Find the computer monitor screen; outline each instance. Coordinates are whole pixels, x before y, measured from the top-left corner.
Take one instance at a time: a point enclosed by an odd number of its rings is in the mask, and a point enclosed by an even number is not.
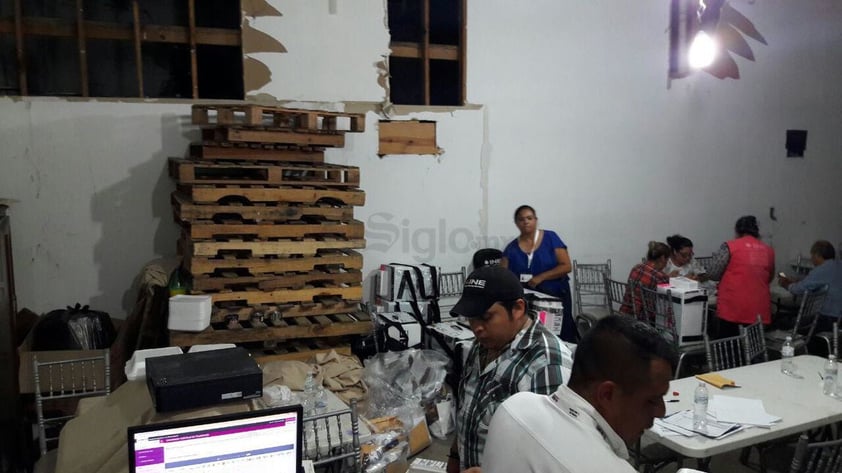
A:
[[[210,473],[254,471],[285,473],[299,473],[302,460],[302,408],[298,405],[179,421],[130,427],[128,433],[129,473],[164,473],[197,472]]]

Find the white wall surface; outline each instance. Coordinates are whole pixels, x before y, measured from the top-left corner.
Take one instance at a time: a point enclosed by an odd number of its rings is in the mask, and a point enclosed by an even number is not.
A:
[[[768,46],[748,39],[757,61],[737,57],[741,80],[719,80],[701,72],[667,86],[668,2],[534,0],[527,2],[468,0],[468,97],[474,108],[406,113],[395,118],[436,120],[442,156],[376,156],[378,114],[369,111],[365,134],[347,134],[346,148],[326,153],[329,162],[360,166],[368,203],[355,214],[367,224],[366,273],[385,262],[427,261],[452,270],[468,263],[476,246],[501,246],[516,233],[510,214],[522,202],[535,206],[544,227],[557,230],[579,261],[614,260],[616,276],[621,279],[644,252],[646,242],[679,231],[695,241],[697,254],[709,253],[730,237],[737,216],[757,214],[763,235],[774,243],[780,264],[805,252],[817,237],[842,242],[842,159],[842,90],[838,86],[842,68],[842,4],[834,0],[731,2],[766,38]],[[0,100],[0,196],[21,200],[12,210],[19,306],[44,311],[79,300],[122,317],[131,307],[130,283],[142,265],[157,256],[174,254],[177,229],[171,218],[166,156],[183,154],[196,132],[186,124],[189,105]],[[377,83],[377,64],[388,47],[384,0],[337,0],[334,14],[328,1],[274,0],[281,18],[260,18],[252,25],[278,39],[290,52],[259,56],[272,70],[272,81],[258,92],[282,100],[318,102],[342,110],[345,101],[370,102],[373,110],[386,94]],[[787,127],[809,130],[806,159],[785,159],[784,138]],[[777,223],[769,219],[769,207],[776,207]]]
[[[189,123],[189,105],[74,102],[55,100],[12,101],[0,98],[0,195],[18,200],[11,208],[14,268],[19,309],[26,307],[40,313],[80,302],[124,319],[135,301],[129,288],[142,266],[157,255],[175,255],[178,232],[172,217],[169,196],[174,186],[167,174],[167,156],[184,156],[190,140],[199,138]]]

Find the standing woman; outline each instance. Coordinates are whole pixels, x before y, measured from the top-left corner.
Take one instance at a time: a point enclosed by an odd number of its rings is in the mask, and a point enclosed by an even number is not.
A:
[[[714,260],[709,274],[711,279],[718,280],[716,315],[718,324],[716,338],[724,338],[739,334],[739,326],[755,323],[757,315],[761,316],[764,325],[771,323],[771,300],[769,284],[774,279],[774,265],[775,257],[773,249],[760,240],[757,222],[755,216],[743,216],[736,221],[735,228],[736,238],[722,244],[720,250],[714,254]]]
[[[572,318],[572,302],[568,274],[572,269],[571,261],[565,244],[554,231],[538,229],[538,219],[533,208],[527,205],[522,205],[515,210],[514,219],[515,223],[520,232],[520,236],[508,244],[504,251],[500,265],[507,268],[520,278],[525,287],[545,293],[561,299],[563,304],[563,322],[560,336],[562,340],[572,342],[578,340],[575,324]]]

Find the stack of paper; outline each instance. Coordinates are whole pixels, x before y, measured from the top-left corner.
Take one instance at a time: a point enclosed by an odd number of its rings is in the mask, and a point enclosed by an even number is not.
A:
[[[750,399],[728,396],[714,395],[709,404],[709,413],[716,417],[720,422],[740,423],[738,424],[757,426],[769,428],[773,424],[781,421],[780,417],[769,414],[765,409],[762,401],[758,399]]]
[[[767,413],[761,400],[716,395],[711,398],[708,407],[707,423],[705,427],[701,429],[694,428],[692,410],[683,410],[662,419],[656,419],[652,428],[654,432],[662,436],[677,435],[689,436],[700,435],[715,439],[723,438],[746,428],[754,426],[768,428],[774,424],[781,421],[780,417]]]

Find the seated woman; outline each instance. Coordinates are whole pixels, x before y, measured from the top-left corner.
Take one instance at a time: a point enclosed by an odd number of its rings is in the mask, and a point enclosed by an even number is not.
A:
[[[684,277],[700,281],[707,280],[706,270],[694,260],[693,244],[691,240],[681,235],[677,234],[666,238],[666,242],[671,247],[671,255],[663,272],[669,277]]]
[[[649,241],[645,262],[635,265],[630,272],[628,279],[630,287],[634,284],[655,290],[658,284],[669,283],[669,278],[663,271],[667,264],[671,251],[669,246],[661,242]],[[633,295],[630,290],[624,295],[624,299],[619,311],[624,314],[637,316],[637,318],[646,322],[650,322],[649,317],[643,315],[644,313],[641,293],[636,287]]]
[[[575,323],[572,318],[572,302],[568,274],[573,267],[565,244],[554,231],[538,229],[538,219],[533,208],[527,205],[518,206],[514,216],[515,223],[521,234],[504,248],[501,266],[507,268],[520,278],[525,287],[545,293],[561,299],[563,304],[563,319],[560,337],[563,341],[574,342],[578,339]]]

